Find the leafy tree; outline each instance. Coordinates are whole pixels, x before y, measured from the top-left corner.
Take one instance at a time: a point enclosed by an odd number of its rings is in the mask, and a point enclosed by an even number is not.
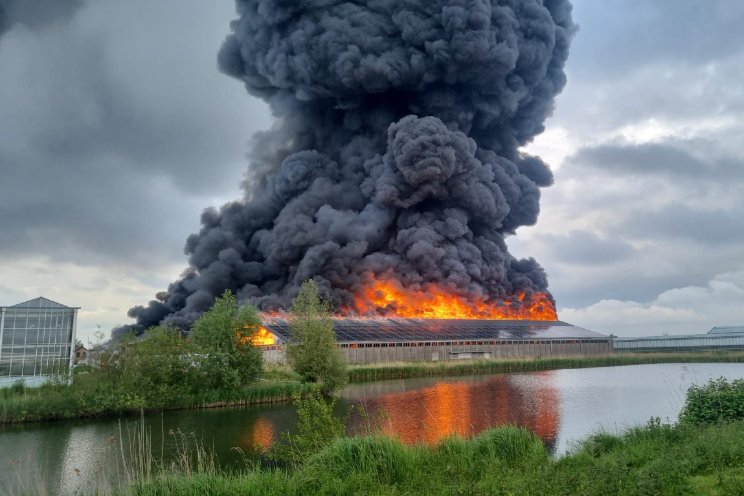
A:
[[[135,398],[144,405],[157,406],[180,400],[192,392],[198,385],[195,376],[195,370],[191,362],[189,344],[177,329],[161,326],[148,329],[141,340],[127,342],[119,351],[118,363],[115,369],[110,371],[118,376],[115,381],[122,394]]]
[[[312,279],[303,283],[299,293],[293,302],[289,320],[291,337],[287,347],[287,357],[290,364],[295,371],[300,374],[305,382],[319,382],[323,392],[328,393],[344,384],[347,378],[346,363],[338,348],[334,331],[328,302],[320,298],[317,285]]]
[[[234,383],[243,384],[255,381],[261,373],[263,363],[261,351],[252,342],[252,338],[262,325],[256,308],[252,306],[239,306],[236,297],[227,289],[222,296],[216,299],[212,309],[204,313],[194,324],[190,332],[190,337],[196,348],[196,351],[204,356],[199,360],[206,379],[216,379],[217,383],[211,386],[223,389],[233,387]]]

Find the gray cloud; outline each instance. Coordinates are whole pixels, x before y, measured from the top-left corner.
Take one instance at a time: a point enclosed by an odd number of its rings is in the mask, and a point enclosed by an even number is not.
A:
[[[744,158],[710,156],[710,152],[715,145],[708,140],[695,140],[687,143],[673,139],[662,143],[626,144],[605,144],[581,149],[568,159],[571,166],[576,166],[592,168],[616,177],[623,176],[663,176],[677,180],[692,180],[698,182],[713,181],[719,183],[723,177],[728,181],[744,181]],[[699,152],[699,157],[694,156],[692,152],[684,148],[694,148]]]
[[[733,244],[744,245],[744,219],[741,213],[744,209],[744,200],[732,208],[707,208],[693,207],[687,204],[676,202],[672,202],[655,211],[641,210],[632,211],[628,217],[623,223],[623,228],[627,234],[640,238],[651,238],[656,239],[667,238],[672,241],[692,241],[704,245],[713,245],[724,246]]]
[[[69,18],[76,10],[82,6],[86,0],[0,0],[0,36],[16,24],[22,25],[32,29],[44,26],[63,19]]]
[[[37,254],[80,263],[129,263],[139,259],[155,265],[180,259],[184,237],[197,225],[194,218],[206,203],[236,193],[251,132],[270,121],[263,103],[232,97],[242,93],[240,86],[217,74],[214,55],[231,14],[230,6],[216,7],[196,2],[175,11],[168,2],[136,0],[126,3],[104,0],[94,2],[20,2],[11,5],[18,21],[4,36],[0,48],[0,132],[0,207],[5,239],[0,245],[0,257],[22,257]],[[181,40],[177,43],[163,43],[164,37]]]
[[[624,240],[616,236],[607,238],[601,237],[596,233],[582,230],[573,230],[565,235],[545,235],[542,241],[556,260],[571,264],[588,265],[610,264],[625,260],[635,255],[635,249]]]
[[[624,336],[639,336],[658,335],[663,334],[704,333],[714,326],[723,325],[740,325],[744,319],[744,307],[740,304],[744,296],[744,271],[740,270],[718,275],[702,283],[674,286],[644,303],[634,300],[604,299],[585,308],[565,308],[564,315],[573,322],[581,322],[591,328]]]
[[[576,19],[581,28],[577,38],[577,47],[569,64],[569,73],[574,73],[583,79],[604,79],[613,80],[646,65],[674,63],[693,61],[701,65],[722,59],[739,52],[744,44],[744,4],[738,0],[711,0],[703,2],[696,0],[678,0],[671,3],[650,1],[609,0],[598,2],[591,0],[576,0],[575,5]]]

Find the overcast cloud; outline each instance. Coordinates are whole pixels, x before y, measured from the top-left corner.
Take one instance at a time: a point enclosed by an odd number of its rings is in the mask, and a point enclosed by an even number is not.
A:
[[[188,234],[197,229],[201,209],[239,197],[252,133],[272,125],[265,104],[248,96],[239,83],[216,71],[216,54],[235,12],[231,1],[149,0],[41,1],[34,3],[0,0],[0,99],[0,304],[10,304],[41,295],[82,308],[79,333],[85,341],[99,324],[105,329],[126,322],[127,307],[144,303],[176,277],[185,265],[182,249]],[[744,83],[744,3],[738,0],[657,2],[632,0],[574,0],[574,15],[581,28],[574,41],[567,68],[569,81],[544,134],[527,148],[553,165],[556,184],[544,191],[540,222],[509,240],[517,255],[535,256],[547,270],[562,320],[621,335],[699,332],[716,325],[744,324]]]

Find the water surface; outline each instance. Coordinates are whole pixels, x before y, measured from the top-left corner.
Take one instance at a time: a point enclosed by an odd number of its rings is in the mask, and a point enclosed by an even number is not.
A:
[[[553,453],[560,455],[570,449],[576,442],[597,431],[621,432],[631,426],[644,424],[652,417],[674,422],[684,402],[685,391],[692,384],[701,384],[718,377],[744,378],[744,364],[717,364],[660,364],[446,378],[407,379],[352,385],[342,390],[338,407],[340,415],[349,415],[348,432],[364,431],[372,424],[408,443],[433,443],[453,434],[468,436],[492,426],[511,424],[524,426],[542,438]],[[109,481],[125,479],[126,469],[136,462],[143,425],[137,416],[128,418],[53,422],[0,428],[0,494],[34,493],[74,494],[108,486]],[[153,457],[167,463],[177,456],[179,448],[198,441],[216,454],[220,465],[226,469],[243,467],[279,438],[281,433],[294,428],[296,417],[294,407],[287,405],[242,408],[170,412],[144,417],[144,424]]]

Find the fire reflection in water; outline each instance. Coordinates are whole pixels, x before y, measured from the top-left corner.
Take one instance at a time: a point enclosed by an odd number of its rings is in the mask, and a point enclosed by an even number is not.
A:
[[[246,443],[248,448],[258,448],[262,451],[267,451],[276,440],[276,429],[271,419],[266,417],[259,417],[254,422],[248,434],[248,442]]]
[[[409,391],[390,392],[366,398],[365,404],[371,417],[379,417],[383,432],[410,444],[422,442],[432,444],[450,435],[471,436],[491,427],[512,424],[524,427],[542,438],[551,450],[557,438],[560,421],[559,397],[552,380],[553,371],[521,375],[495,376],[483,380],[465,381],[461,380],[449,381],[444,380],[427,387]],[[362,419],[354,419],[357,424]]]

